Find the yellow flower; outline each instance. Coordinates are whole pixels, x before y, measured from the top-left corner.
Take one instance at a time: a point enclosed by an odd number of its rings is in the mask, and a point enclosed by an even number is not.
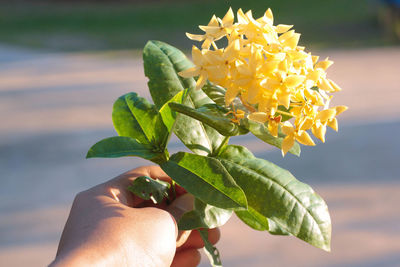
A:
[[[192,55],[195,66],[179,74],[184,77],[198,76],[196,88],[200,90],[207,80],[226,88],[225,99],[225,105],[231,109],[235,116],[235,122],[240,123],[241,119],[246,118],[267,125],[268,129],[273,136],[277,136],[279,125],[286,136],[282,144],[282,153],[286,154],[296,141],[306,145],[315,145],[307,131],[311,132],[324,143],[325,139],[326,125],[337,131],[337,115],[345,110],[344,106],[329,108],[329,104],[333,93],[342,90],[339,86],[327,77],[326,70],[334,63],[328,59],[318,61],[319,57],[305,51],[305,47],[297,45],[301,35],[293,30],[293,25],[280,24],[273,26],[274,19],[271,9],[267,10],[261,18],[254,18],[251,10],[245,13],[242,9],[237,10],[237,23],[230,8],[222,20],[214,15],[207,26],[198,26],[206,33],[202,35],[186,34],[190,39],[203,42],[201,50],[194,46],[192,50]],[[247,111],[236,112],[232,104],[235,97],[239,97]],[[218,48],[216,42],[225,37],[227,42],[226,47]],[[282,122],[282,114],[292,118],[292,122]]]

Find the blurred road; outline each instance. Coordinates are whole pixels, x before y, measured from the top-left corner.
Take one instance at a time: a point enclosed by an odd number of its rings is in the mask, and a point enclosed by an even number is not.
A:
[[[149,98],[141,61],[128,52],[101,54],[51,54],[0,46],[0,266],[44,266],[54,258],[57,244],[73,198],[76,193],[113,177],[131,168],[144,164],[144,160],[135,158],[84,160],[85,154],[91,145],[102,138],[115,135],[112,127],[111,112],[113,101],[122,94],[132,91]],[[236,219],[232,219],[222,230],[222,238],[218,246],[222,254],[224,265],[228,267],[255,266],[400,266],[400,162],[400,110],[398,102],[400,98],[400,48],[386,48],[348,51],[324,51],[335,63],[329,71],[329,76],[342,86],[343,90],[334,97],[334,103],[347,105],[351,108],[339,118],[339,134],[329,130],[326,144],[320,144],[312,148],[303,148],[302,157],[287,156],[283,160],[279,151],[267,149],[266,145],[249,136],[234,138],[235,143],[246,143],[256,154],[289,169],[299,179],[311,185],[327,202],[332,216],[333,230],[332,253],[326,253],[291,237],[276,237],[249,229]],[[174,139],[171,151],[183,148]],[[208,266],[204,259],[201,266]]]

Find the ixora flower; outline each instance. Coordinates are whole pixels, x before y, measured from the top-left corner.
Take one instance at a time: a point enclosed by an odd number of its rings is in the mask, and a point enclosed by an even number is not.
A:
[[[231,7],[222,19],[213,16],[207,26],[199,26],[204,35],[186,34],[189,39],[203,42],[200,49],[193,45],[192,56],[195,66],[178,73],[184,78],[197,76],[196,89],[200,89],[209,81],[225,88],[225,104],[235,115],[235,122],[240,123],[241,117],[267,125],[270,134],[277,137],[279,127],[286,136],[282,144],[282,154],[284,155],[289,151],[296,141],[304,145],[313,146],[314,142],[307,131],[310,130],[315,137],[325,142],[326,125],[338,131],[336,116],[346,110],[346,106],[328,107],[333,93],[342,90],[339,86],[327,77],[326,70],[334,63],[328,59],[318,61],[319,57],[305,51],[305,47],[298,45],[300,34],[292,30],[292,25],[273,25],[273,15],[271,9],[267,10],[263,16],[257,19],[253,18],[251,10],[245,13],[240,8],[237,13],[237,23],[234,22],[234,14]],[[232,101],[238,97],[247,109],[246,111],[236,109]],[[226,38],[227,47],[217,47],[217,41]],[[292,122],[283,120],[283,116],[289,117]]]
[[[326,77],[326,71],[333,62],[328,59],[320,61],[297,44],[301,35],[292,30],[292,25],[273,25],[273,15],[269,8],[261,18],[254,19],[250,10],[245,13],[239,8],[236,23],[233,11],[229,9],[223,19],[213,16],[208,25],[199,27],[205,34],[186,34],[191,39],[202,42],[201,47],[192,47],[193,64],[179,49],[160,41],[149,41],[143,49],[144,73],[149,80],[148,87],[153,103],[133,92],[121,96],[114,103],[112,117],[117,136],[106,138],[98,142],[89,149],[86,157],[141,157],[159,165],[171,179],[171,184],[145,176],[138,177],[128,189],[138,197],[150,200],[155,204],[170,203],[176,198],[175,184],[179,185],[194,197],[193,209],[183,214],[177,223],[180,230],[198,229],[213,267],[222,266],[217,249],[209,242],[207,229],[223,226],[234,213],[249,227],[276,235],[292,235],[318,248],[330,251],[331,223],[327,205],[319,195],[308,185],[299,181],[288,171],[264,159],[257,157],[244,146],[229,144],[229,137],[251,133],[265,142],[282,150],[283,154],[289,153],[300,155],[300,144],[315,146],[311,133],[324,143],[327,126],[338,130],[337,116],[348,108],[343,106],[329,107],[333,92],[339,91],[341,87]],[[192,152],[180,151],[170,155],[168,146],[172,133]],[[226,47],[218,47],[220,40],[226,42]]]

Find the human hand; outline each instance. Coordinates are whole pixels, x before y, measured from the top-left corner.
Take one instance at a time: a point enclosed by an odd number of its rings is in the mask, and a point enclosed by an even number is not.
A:
[[[186,210],[182,210],[182,201],[185,197],[179,198],[186,193],[183,188],[177,186],[176,191],[178,198],[169,207],[165,204],[154,206],[151,202],[140,199],[127,190],[132,181],[136,178],[144,175],[166,181],[171,180],[158,166],[148,166],[135,169],[121,175],[107,182],[94,187],[77,195],[73,204],[60,241],[56,258],[50,266],[152,266],[156,267],[165,266],[186,267],[197,266],[200,261],[200,255],[198,249],[204,246],[198,231],[187,231],[178,233],[176,222],[172,214],[178,219]],[[220,234],[218,229],[210,229],[209,238],[212,243],[217,243]]]

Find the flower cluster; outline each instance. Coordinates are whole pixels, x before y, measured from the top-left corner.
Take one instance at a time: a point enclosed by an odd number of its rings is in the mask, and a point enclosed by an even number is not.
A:
[[[196,88],[201,89],[207,80],[226,88],[225,103],[227,107],[231,107],[238,121],[244,118],[266,124],[271,134],[277,137],[279,126],[286,136],[282,144],[282,153],[286,154],[296,141],[306,145],[315,145],[307,130],[311,130],[314,136],[324,142],[325,138],[326,126],[330,127],[337,131],[337,123],[336,116],[348,108],[344,106],[329,108],[329,103],[332,97],[330,94],[341,90],[338,85],[326,77],[326,69],[334,63],[328,59],[318,61],[319,57],[306,52],[304,47],[298,45],[300,34],[291,29],[292,25],[273,25],[273,14],[269,8],[261,18],[254,19],[251,11],[244,13],[240,8],[237,13],[237,22],[234,23],[234,12],[230,8],[222,20],[214,15],[207,26],[198,26],[204,33],[203,35],[187,34],[190,39],[203,42],[200,49],[193,45],[192,56],[195,66],[178,74],[184,77],[198,76]],[[235,109],[232,104],[236,97],[240,98],[246,110]],[[227,38],[227,46],[223,48],[218,48],[216,41]],[[286,121],[282,118],[292,118]]]

